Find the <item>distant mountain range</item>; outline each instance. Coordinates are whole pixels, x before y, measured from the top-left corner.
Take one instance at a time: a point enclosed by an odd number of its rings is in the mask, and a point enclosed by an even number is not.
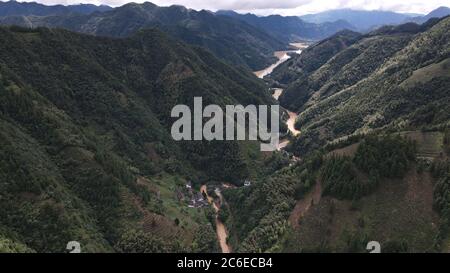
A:
[[[446,7],[439,7],[431,12],[425,16],[419,16],[411,18],[408,19],[409,22],[413,22],[421,24],[427,21],[432,18],[439,18],[444,17],[450,15],[450,8]]]
[[[425,23],[429,19],[435,17],[443,17],[450,14],[449,8],[441,7],[424,16],[420,16],[413,14],[398,13],[390,11],[370,11],[346,9],[331,10],[315,14],[300,16],[301,19],[311,23],[321,24],[338,20],[344,20],[346,21],[360,31],[367,31],[385,25],[395,25],[407,22]]]
[[[292,42],[300,40],[320,40],[330,36],[339,31],[346,29],[355,30],[356,28],[345,20],[333,20],[332,22],[312,23],[307,22],[295,16],[284,17],[279,15],[272,15],[264,17],[257,16],[253,14],[240,14],[233,11],[227,11],[223,10],[215,13],[218,14],[236,18],[261,29],[267,32],[271,35],[284,42]]]
[[[82,4],[63,6],[65,5],[58,5],[48,6],[33,2],[23,2],[9,1],[7,2],[0,2],[0,16],[25,16],[34,15],[38,16],[59,15],[63,15],[72,13],[89,14],[98,11],[102,12],[107,11],[114,8],[104,5],[99,6],[91,4]]]
[[[104,12],[96,12],[88,14],[72,13],[66,13],[62,7],[51,11],[43,5],[33,4],[53,15],[43,16],[35,16],[45,14],[35,7],[36,13],[32,11],[26,12],[21,9],[15,11],[11,8],[8,12],[4,11],[2,15],[9,15],[0,18],[0,23],[6,25],[18,25],[26,27],[57,27],[95,35],[115,37],[127,37],[144,28],[157,28],[190,44],[207,48],[217,56],[231,64],[244,66],[254,70],[259,70],[274,62],[273,52],[285,48],[285,44],[263,31],[242,21],[222,16],[218,16],[211,12],[203,10],[197,11],[180,6],[160,7],[148,2],[141,4],[132,3]],[[6,2],[6,4],[15,7],[27,4]]]
[[[344,29],[356,30],[352,25],[342,20],[320,24],[308,23],[294,16],[286,17],[276,15],[264,17],[260,17],[250,14],[243,15],[230,11],[220,11],[216,13],[204,10],[198,11],[175,5],[168,7],[160,7],[148,2],[141,4],[130,3],[117,8],[105,6],[84,5],[64,6],[60,5],[48,6],[36,3],[21,3],[9,1],[0,3],[0,24],[7,25],[16,25],[33,28],[38,27],[57,27],[94,35],[118,37],[126,37],[143,28],[157,28],[190,44],[205,47],[223,60],[231,64],[244,66],[252,70],[259,70],[274,62],[273,51],[285,49],[288,43],[301,40],[320,40],[330,36]]]

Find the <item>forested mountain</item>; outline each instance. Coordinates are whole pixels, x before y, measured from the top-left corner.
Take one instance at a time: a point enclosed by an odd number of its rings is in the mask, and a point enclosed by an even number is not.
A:
[[[86,4],[70,5],[66,6],[60,5],[48,6],[41,4],[33,2],[23,2],[10,1],[6,2],[0,2],[0,16],[26,16],[33,15],[37,16],[60,15],[66,15],[71,13],[88,14],[98,11],[101,12],[113,9],[108,6],[102,5],[98,6],[90,4]]]
[[[205,104],[268,104],[271,100],[264,84],[249,73],[228,66],[203,49],[191,47],[170,38],[157,30],[145,30],[123,39],[90,36],[67,31],[42,28],[30,29],[0,27],[0,144],[0,252],[13,251],[64,252],[67,242],[75,240],[82,242],[83,252],[118,251],[158,252],[175,251],[217,251],[216,241],[208,210],[187,210],[184,201],[177,199],[175,192],[184,189],[188,180],[192,180],[194,188],[212,179],[237,182],[248,176],[247,163],[241,145],[234,142],[206,143],[197,142],[175,143],[170,135],[170,110],[176,104],[193,104],[193,96],[202,96]]]
[[[235,189],[223,192],[230,209],[229,226],[233,227],[230,241],[239,252],[365,252],[367,243],[374,240],[381,243],[381,252],[440,252],[449,250],[449,219],[450,203],[448,198],[450,165],[450,122],[449,106],[450,102],[450,37],[449,33],[450,17],[439,20],[431,20],[423,25],[410,24],[384,27],[366,35],[350,32],[339,33],[309,48],[277,68],[271,80],[288,86],[281,96],[281,105],[300,113],[296,126],[302,132],[287,149],[302,158],[263,179],[250,188]]]
[[[404,14],[388,11],[367,11],[363,10],[341,9],[336,10],[331,10],[322,12],[315,14],[310,14],[299,17],[307,22],[319,24],[329,22],[333,22],[339,20],[343,20],[349,23],[355,27],[360,31],[364,31],[372,29],[372,28],[385,25],[398,24],[402,23],[409,18],[414,17],[409,14]]]
[[[217,16],[213,13],[205,10],[197,11],[180,6],[159,7],[151,3],[147,2],[142,4],[130,3],[112,10],[85,15],[81,15],[29,16],[12,16],[0,18],[0,23],[8,25],[18,25],[26,27],[36,27],[40,26],[64,28],[75,31],[102,36],[121,37],[127,37],[141,29],[154,27],[164,31],[190,44],[201,46],[208,49],[220,58],[232,64],[245,66],[258,71],[274,62],[273,51],[284,49],[286,45],[276,39],[265,32],[246,23],[229,17]]]
[[[279,79],[287,81],[294,79],[280,98],[281,104],[289,109],[301,112],[296,124],[304,133],[297,143],[302,152],[313,148],[312,143],[304,140],[314,138],[316,143],[325,140],[331,140],[351,134],[364,132],[385,126],[404,127],[412,126],[417,127],[443,124],[448,121],[448,111],[438,110],[444,105],[448,105],[448,79],[449,38],[448,29],[450,17],[439,21],[433,20],[421,26],[411,23],[394,27],[385,27],[366,35],[361,36],[349,46],[336,48],[335,43],[329,43],[329,50],[337,53],[328,59],[318,59],[317,65],[311,69],[303,69],[303,56],[297,56],[284,66],[280,67],[276,74]],[[307,51],[313,51],[314,47]]]
[[[356,28],[344,20],[337,19],[329,22],[325,22],[317,24],[304,21],[298,17],[294,16],[283,17],[279,15],[263,16],[257,16],[253,14],[239,14],[233,11],[219,11],[215,13],[217,14],[232,17],[244,21],[269,33],[269,34],[286,43],[304,40],[320,40],[328,37],[342,30],[346,29],[351,30]]]
[[[84,5],[43,7],[39,4],[7,3],[11,8],[2,9],[1,23],[9,25],[0,28],[0,252],[67,252],[66,246],[69,241],[80,241],[83,252],[219,252],[221,238],[233,252],[365,252],[368,241],[380,241],[383,252],[450,252],[450,24],[450,17],[430,19],[422,24],[411,23],[380,27],[369,32],[355,32],[347,21],[331,23],[309,23],[295,17],[241,15],[227,11],[194,11],[180,6],[160,7],[150,3],[125,5],[114,9]],[[298,113],[296,125],[300,135],[282,134],[287,147],[281,151],[261,153],[258,141],[173,141],[171,110],[175,105],[184,104],[192,107],[194,97],[202,96],[204,105],[267,105],[275,103],[269,92],[272,88],[284,88],[278,100],[283,108]],[[347,16],[358,28],[367,30],[383,21],[397,24],[414,16],[385,12],[359,12],[342,10],[320,14],[314,20],[327,20],[328,16]],[[261,68],[272,62],[273,51],[284,48],[288,42],[323,38],[298,54],[293,54],[262,81],[248,70]],[[215,229],[224,224],[225,239]],[[444,14],[446,10],[440,9],[432,14]]]
[[[271,74],[271,79],[273,79],[280,83],[285,84],[291,83],[305,78],[305,76],[319,68],[329,60],[334,57],[337,53],[355,43],[362,36],[359,33],[346,30],[347,31],[342,31],[328,38],[321,41],[313,46],[306,49],[299,56],[295,56],[282,64]],[[301,97],[296,95],[295,98],[291,97],[293,103]],[[285,106],[287,106],[286,102]]]

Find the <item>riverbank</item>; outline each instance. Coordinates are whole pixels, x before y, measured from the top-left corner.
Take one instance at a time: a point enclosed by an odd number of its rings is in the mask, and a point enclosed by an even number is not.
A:
[[[286,123],[290,132],[291,132],[293,136],[296,136],[300,134],[300,131],[296,129],[295,128],[295,122],[298,116],[299,115],[295,113],[287,110],[289,117]],[[280,88],[277,88],[273,90],[273,94],[272,97],[276,100],[278,100],[284,90]]]

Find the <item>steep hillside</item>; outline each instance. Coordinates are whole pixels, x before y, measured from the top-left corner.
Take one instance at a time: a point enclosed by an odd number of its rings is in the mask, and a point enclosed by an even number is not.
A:
[[[64,28],[75,31],[102,36],[123,37],[129,36],[141,29],[154,27],[164,31],[190,44],[201,46],[207,48],[217,56],[230,63],[249,67],[255,71],[266,67],[274,61],[273,52],[285,48],[284,44],[263,31],[241,21],[228,17],[218,16],[208,11],[195,11],[181,6],[159,7],[151,3],[147,2],[142,4],[131,3],[114,9],[110,11],[86,15],[38,16],[4,17],[0,19],[1,24],[12,24],[29,27],[36,27],[40,26]]]
[[[280,97],[281,104],[289,109],[301,112],[297,121],[297,126],[303,133],[295,143],[293,149],[300,153],[311,151],[329,141],[356,133],[361,133],[387,126],[394,128],[416,128],[445,125],[449,117],[443,106],[449,103],[448,89],[449,85],[448,69],[449,47],[449,37],[447,29],[450,22],[450,17],[437,22],[433,21],[422,26],[408,24],[395,27],[385,27],[363,37],[351,46],[340,52],[314,71],[306,74],[299,73],[299,79],[288,85],[285,93]],[[287,75],[292,78],[290,74],[292,69],[288,69]]]
[[[288,86],[280,100],[283,106],[300,112],[296,127],[302,132],[288,148],[300,158],[271,175],[255,182],[251,188],[232,189],[223,193],[229,205],[232,231],[230,241],[235,249],[244,252],[367,252],[366,246],[369,241],[380,241],[383,252],[433,252],[448,251],[449,242],[449,144],[450,66],[449,36],[450,18],[432,20],[421,26],[414,24],[384,27],[366,35],[351,33],[339,34],[311,47],[300,55],[294,57],[276,70],[273,77]]]
[[[264,104],[271,101],[265,86],[251,75],[226,65],[202,49],[190,47],[167,37],[160,32],[147,30],[126,39],[101,38],[59,30],[41,28],[32,30],[14,27],[0,29],[0,188],[0,251],[64,252],[68,241],[81,241],[83,252],[100,251],[138,251],[155,252],[178,251],[216,251],[216,243],[208,209],[187,209],[187,193],[181,192],[188,180],[192,180],[195,188],[211,180],[236,182],[246,177],[248,172],[244,153],[235,142],[210,143],[175,143],[170,136],[170,109],[180,103],[191,105],[193,96],[203,96],[205,103],[227,104],[242,103]],[[138,240],[141,248],[133,249]]]
[[[370,75],[376,69],[387,59],[403,48],[412,38],[410,33],[396,32],[387,33],[382,31],[366,36],[358,37],[358,42],[342,50],[326,61],[322,63],[307,56],[302,57],[313,61],[319,68],[309,73],[302,73],[305,66],[297,63],[295,67],[300,67],[299,72],[290,77],[296,79],[286,90],[284,94],[281,96],[280,101],[284,106],[298,110],[303,110],[319,101],[324,99],[349,86],[351,86]],[[336,49],[333,53],[341,49],[330,45],[324,45],[328,49]],[[288,66],[288,73],[291,73],[292,68]]]
[[[294,228],[289,231],[283,247],[283,251],[292,252],[367,252],[366,246],[369,241],[379,241],[382,253],[399,252],[440,252],[438,235],[441,231],[443,222],[434,208],[434,185],[437,180],[420,162],[416,163],[414,154],[408,151],[416,146],[394,139],[380,139],[366,138],[355,144],[358,148],[345,147],[330,153],[326,158],[317,183],[322,183],[323,192],[320,201],[315,203],[299,217],[290,217],[298,222],[292,222]],[[339,155],[347,150],[346,155]],[[357,198],[354,194],[361,195]]]
[[[321,40],[330,36],[342,30],[346,29],[351,30],[356,28],[344,20],[336,20],[319,24],[309,23],[304,21],[298,17],[294,16],[283,17],[279,15],[263,16],[257,16],[253,14],[241,14],[231,11],[218,11],[216,14],[232,17],[241,20],[261,29],[280,40],[286,43],[304,40]]]
[[[389,135],[383,133],[363,136],[321,149],[297,162],[256,183],[252,187],[228,190],[224,193],[230,208],[229,218],[233,219],[229,225],[233,227],[230,241],[237,250],[243,252],[366,252],[366,246],[369,241],[379,241],[382,253],[399,252],[436,252],[447,251],[449,234],[449,204],[447,195],[449,191],[448,177],[450,169],[448,159],[449,154],[442,148],[446,141],[441,138],[449,132],[423,132],[417,131],[396,133]],[[439,152],[426,160],[421,157],[423,152],[436,142]]]
[[[301,55],[296,55],[276,68],[272,73],[270,78],[282,84],[288,84],[307,77],[311,73],[319,68],[339,52],[345,49],[357,41],[362,36],[358,33],[349,31],[342,31],[304,50]]]

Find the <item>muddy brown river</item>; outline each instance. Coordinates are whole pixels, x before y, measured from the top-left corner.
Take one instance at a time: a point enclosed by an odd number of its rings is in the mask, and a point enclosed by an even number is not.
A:
[[[298,49],[296,50],[280,51],[274,52],[274,56],[278,58],[278,61],[270,66],[262,70],[254,72],[255,75],[261,79],[271,74],[275,68],[291,58],[290,54],[294,53],[299,54],[309,46],[304,43],[291,43],[290,45]],[[290,132],[291,132],[294,137],[300,134],[300,131],[295,129],[295,122],[298,116],[296,113],[288,111],[289,118],[286,123]],[[284,90],[280,88],[275,88],[272,96],[276,100],[278,100]],[[289,141],[285,140],[281,141],[278,147],[278,150],[284,149],[289,143]]]

